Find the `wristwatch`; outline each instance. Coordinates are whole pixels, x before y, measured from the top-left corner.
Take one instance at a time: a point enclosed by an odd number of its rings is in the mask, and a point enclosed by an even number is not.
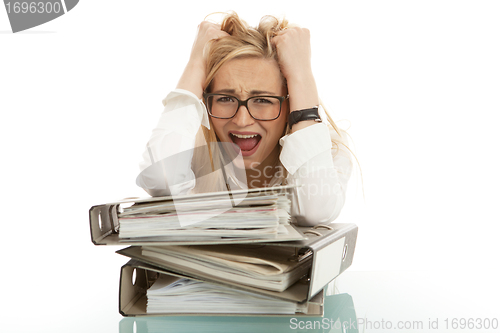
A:
[[[316,107],[305,109],[299,110],[291,112],[290,112],[288,120],[289,126],[290,130],[291,129],[293,125],[299,122],[309,120],[313,120],[317,122],[321,122],[322,121],[319,115],[318,108],[318,106],[314,106]]]

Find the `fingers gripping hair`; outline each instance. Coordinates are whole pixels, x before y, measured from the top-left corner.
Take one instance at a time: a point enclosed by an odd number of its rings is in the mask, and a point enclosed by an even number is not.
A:
[[[281,20],[273,16],[266,16],[262,18],[257,28],[251,27],[234,12],[229,12],[223,19],[221,25],[221,29],[230,35],[212,41],[209,47],[206,66],[208,74],[205,83],[205,90],[209,91],[213,78],[221,66],[229,60],[242,57],[251,57],[274,58],[278,60],[276,52],[270,41],[279,31],[284,30],[289,26],[285,19]]]

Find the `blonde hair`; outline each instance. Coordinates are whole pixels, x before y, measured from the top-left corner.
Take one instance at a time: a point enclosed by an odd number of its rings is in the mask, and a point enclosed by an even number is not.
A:
[[[229,12],[224,17],[221,24],[221,30],[229,34],[229,36],[225,36],[211,41],[206,51],[207,52],[206,63],[207,75],[204,86],[204,92],[210,92],[211,84],[215,76],[221,67],[227,62],[235,58],[253,57],[267,59],[275,59],[278,63],[278,58],[276,50],[271,44],[271,40],[278,32],[293,26],[285,19],[279,19],[273,16],[265,16],[260,20],[259,25],[255,28],[248,25],[245,21],[241,20],[235,12]],[[203,135],[208,145],[208,153],[212,170],[217,170],[221,167],[219,160],[212,158],[221,152],[213,151],[217,149],[217,145],[211,145],[210,142],[216,142],[217,138],[210,118],[210,130],[202,126]],[[332,139],[332,143],[337,150],[340,145],[347,147],[343,139],[344,136],[334,122],[330,115],[325,110],[328,126],[338,134],[338,139]],[[287,125],[285,134],[290,134]],[[286,79],[282,76],[285,87],[286,85]]]

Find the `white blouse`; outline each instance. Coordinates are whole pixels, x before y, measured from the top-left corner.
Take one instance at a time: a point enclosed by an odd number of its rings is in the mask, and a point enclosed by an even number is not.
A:
[[[279,158],[282,165],[287,170],[287,183],[304,185],[293,190],[291,212],[299,224],[309,226],[333,221],[339,214],[344,204],[346,188],[352,169],[352,162],[348,150],[341,147],[332,147],[332,139],[341,139],[335,131],[328,128],[325,123],[317,123],[282,137],[279,142],[282,148]],[[205,106],[194,94],[185,90],[175,89],[163,101],[165,108],[142,156],[143,160],[140,164],[141,172],[137,179],[137,184],[153,196],[178,195],[190,193],[196,186],[196,178],[191,166],[195,147],[201,147],[203,138],[200,128],[201,124],[209,129],[210,124]],[[227,176],[238,188],[247,186],[237,181],[238,177]],[[320,107],[320,117],[325,121],[324,111]],[[275,183],[281,179],[275,177],[271,183]]]

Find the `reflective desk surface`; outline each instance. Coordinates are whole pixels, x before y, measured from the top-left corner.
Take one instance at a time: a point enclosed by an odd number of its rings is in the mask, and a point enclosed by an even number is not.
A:
[[[482,332],[500,332],[500,306],[500,273],[493,271],[484,271],[480,273],[449,271],[432,272],[428,271],[388,271],[374,272],[346,271],[335,282],[335,295],[326,296],[324,317],[203,317],[197,316],[177,317],[132,317],[122,318],[117,324],[120,333],[151,332],[291,332]]]

